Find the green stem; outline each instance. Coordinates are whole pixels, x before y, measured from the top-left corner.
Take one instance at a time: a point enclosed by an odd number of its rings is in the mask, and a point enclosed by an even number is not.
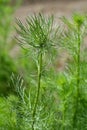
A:
[[[73,120],[74,123],[73,124],[74,129],[76,125],[76,121],[78,109],[79,97],[80,93],[79,89],[80,91],[80,46],[81,42],[80,35],[80,27],[78,27],[78,42],[77,55],[77,93],[76,97],[75,108],[76,106]]]
[[[64,92],[64,97],[63,101],[64,105],[63,116],[62,121],[63,119],[62,130],[65,130],[65,124],[64,126],[65,122],[65,115],[66,107],[65,98],[65,94]],[[63,89],[65,93],[65,91],[64,86],[63,84]]]
[[[80,28],[78,26],[78,47],[77,58],[78,56],[77,61],[77,99],[79,96],[79,92],[80,80],[80,42],[81,44],[80,35]]]
[[[41,78],[42,64],[42,52],[40,50],[39,54],[38,63],[38,86],[37,90],[35,103],[33,111],[33,113],[32,117],[33,117],[32,130],[34,130],[35,118],[37,107],[39,99],[40,91],[41,82]]]

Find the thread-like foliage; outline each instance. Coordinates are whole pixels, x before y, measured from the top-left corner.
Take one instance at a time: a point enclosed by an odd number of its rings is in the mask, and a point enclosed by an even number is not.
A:
[[[86,15],[79,14],[75,13],[77,14],[73,14],[72,19],[70,20],[64,17],[61,18],[65,28],[61,32],[60,28],[54,28],[53,16],[49,17],[45,17],[44,15],[40,14],[31,16],[26,18],[26,21],[24,25],[20,20],[17,20],[17,29],[18,35],[17,39],[20,45],[24,48],[31,59],[35,61],[37,67],[34,69],[37,69],[34,76],[31,77],[30,72],[28,67],[27,71],[28,75],[25,74],[25,79],[29,79],[28,84],[24,83],[24,79],[20,76],[15,76],[12,72],[11,81],[12,93],[6,98],[0,97],[0,129],[5,130],[87,130],[87,68],[87,61],[86,57],[87,53],[87,49],[82,48],[84,39],[87,33],[87,19]],[[57,46],[65,51],[66,49],[66,53],[69,53],[69,57],[62,72],[54,71],[57,69],[50,65],[49,58],[48,56],[51,51],[50,57],[51,55],[55,58],[56,48]],[[27,66],[32,64],[30,59],[29,62],[26,61]],[[33,68],[31,71],[34,72]],[[47,65],[49,61],[49,65]],[[4,119],[4,115],[6,115],[5,117]],[[29,76],[29,78],[26,77]]]
[[[37,57],[36,61],[37,65],[37,70],[38,74],[37,75],[38,79],[37,84],[37,89],[35,101],[33,110],[32,115],[32,121],[33,119],[32,126],[32,130],[35,130],[35,126],[36,118],[37,109],[39,101],[40,91],[41,85],[42,73],[43,59],[43,55],[48,51],[54,46],[55,46],[53,41],[54,41],[55,36],[56,38],[56,33],[53,32],[54,28],[53,27],[53,16],[46,18],[42,15],[39,12],[39,15],[36,15],[26,18],[26,22],[24,26],[20,20],[17,20],[17,24],[19,28],[18,27],[17,31],[19,35],[19,38],[18,39],[19,43],[22,47],[27,49],[29,51],[30,47],[34,53],[35,50],[37,53]]]
[[[19,28],[17,28],[17,31],[19,35],[18,42],[19,40],[20,45],[22,45],[22,47],[26,47],[27,46],[26,50],[27,49],[29,49],[31,47],[38,49],[40,49],[40,48],[48,50],[52,45],[53,47],[53,41],[55,37],[53,30],[54,30],[53,25],[53,16],[51,16],[47,18],[46,18],[41,14],[37,15],[36,15],[29,17],[26,18],[26,22],[25,25],[19,20],[17,20],[17,24]]]
[[[73,130],[80,130],[84,129],[85,130],[87,129],[87,125],[85,123],[87,114],[86,112],[86,108],[85,103],[86,105],[87,101],[86,95],[83,100],[82,94],[83,96],[84,94],[85,96],[85,91],[87,87],[86,83],[84,83],[83,85],[83,80],[86,80],[85,77],[84,73],[83,75],[82,63],[85,64],[85,60],[83,58],[82,60],[83,51],[81,48],[85,35],[86,37],[87,25],[87,19],[85,15],[75,14],[72,17],[72,21],[70,21],[64,17],[63,16],[62,20],[66,26],[66,31],[62,34],[60,40],[61,46],[63,46],[67,51],[68,49],[68,53],[71,54],[72,60],[70,65],[66,66],[66,72],[64,72],[62,86],[61,92],[62,100],[61,104],[62,106],[62,118],[61,116],[62,124],[62,130],[68,129]],[[85,88],[84,85],[84,84],[85,84]],[[86,113],[86,117],[85,115]]]

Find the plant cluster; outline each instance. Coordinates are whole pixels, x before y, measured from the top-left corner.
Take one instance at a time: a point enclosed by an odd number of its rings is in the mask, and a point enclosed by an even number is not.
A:
[[[17,20],[17,28],[16,28],[18,35],[17,39],[20,46],[24,49],[27,56],[27,61],[23,64],[27,66],[26,70],[28,74],[25,73],[25,79],[29,80],[28,83],[29,87],[26,87],[26,84],[21,76],[15,76],[13,73],[11,77],[11,82],[10,84],[13,90],[11,94],[6,98],[1,97],[0,100],[1,104],[0,109],[2,112],[0,119],[3,119],[0,123],[0,128],[7,130],[86,130],[87,128],[87,89],[87,76],[86,78],[87,71],[86,66],[87,68],[86,59],[86,50],[80,49],[82,48],[82,44],[86,35],[87,27],[87,18],[85,15],[75,14],[73,15],[71,20],[66,19],[68,18],[62,17],[61,19],[64,24],[65,28],[61,30],[60,26],[56,27],[55,26],[54,20],[53,16],[49,17],[45,17],[43,14],[40,14],[25,18],[27,23],[23,24],[20,20]],[[63,72],[56,72],[52,62],[56,59],[57,53],[61,47],[68,52],[70,56],[70,60],[66,64],[65,68]],[[8,119],[4,119],[4,113],[7,115]],[[31,72],[30,68],[34,71],[34,76]],[[31,63],[31,62],[33,61],[34,70]],[[26,56],[25,59],[26,61]]]

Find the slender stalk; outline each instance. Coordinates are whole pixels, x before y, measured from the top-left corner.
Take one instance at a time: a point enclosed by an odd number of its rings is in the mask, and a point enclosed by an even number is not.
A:
[[[62,126],[62,130],[65,130],[65,124],[64,126],[65,122],[65,115],[66,107],[65,98],[65,94],[64,92],[64,97],[63,101],[64,105],[63,116],[62,118],[63,122]],[[64,86],[63,84],[63,88],[64,90]],[[65,90],[64,91],[65,93]]]
[[[37,107],[39,99],[40,91],[41,82],[41,78],[42,64],[42,52],[40,50],[39,54],[38,63],[38,86],[36,96],[35,103],[33,111],[33,116],[32,114],[33,117],[32,130],[34,130],[35,118]]]
[[[79,95],[79,91],[80,79],[80,42],[81,44],[80,35],[80,27],[78,27],[78,47],[77,58],[78,56],[77,61],[77,98]]]
[[[80,46],[81,42],[80,35],[80,27],[78,25],[78,41],[77,54],[77,92],[75,105],[76,109],[75,107],[75,111],[73,119],[73,127],[77,126],[76,125],[76,121],[78,109],[79,98],[80,90],[79,92],[80,86]]]

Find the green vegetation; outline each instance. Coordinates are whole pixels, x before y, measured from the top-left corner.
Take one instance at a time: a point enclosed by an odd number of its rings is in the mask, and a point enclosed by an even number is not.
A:
[[[67,27],[67,29],[63,34],[60,39],[60,42],[63,46],[68,52],[71,56],[71,63],[68,64],[64,73],[62,76],[63,79],[62,82],[60,76],[59,78],[62,84],[60,88],[60,84],[58,87],[60,91],[59,92],[60,97],[61,105],[59,105],[59,109],[60,111],[60,106],[62,107],[61,110],[62,116],[59,118],[63,121],[61,122],[62,128],[63,130],[67,129],[72,130],[80,130],[84,129],[85,130],[87,129],[87,125],[85,121],[87,121],[87,114],[86,110],[87,106],[86,107],[87,101],[87,95],[86,97],[87,90],[86,79],[85,75],[87,72],[87,70],[84,68],[84,64],[85,66],[87,61],[86,60],[84,56],[83,58],[84,52],[84,51],[85,50],[81,49],[84,38],[86,35],[87,24],[86,21],[86,16],[77,14],[74,14],[72,17],[72,21],[67,20],[64,16],[62,19],[62,20],[65,24]],[[85,52],[85,56],[87,55]],[[85,71],[83,70],[85,69]],[[62,97],[62,101],[61,99]]]
[[[7,0],[7,1],[2,0],[1,2],[0,0],[0,95],[4,95],[2,94],[7,95],[11,90],[11,89],[8,84],[9,84],[11,73],[14,72],[14,73],[17,72],[17,68],[15,64],[15,63],[11,57],[9,53],[10,51],[10,45],[12,42],[11,36],[12,30],[12,21],[13,17],[12,15],[14,11],[14,7],[12,7],[8,4],[11,2]]]
[[[63,17],[61,19],[65,28],[55,25],[54,16],[46,17],[41,14],[37,14],[39,15],[34,15],[26,18],[26,21],[24,25],[20,20],[16,21],[17,25],[16,30],[18,35],[16,39],[22,49],[21,53],[21,58],[19,59],[17,69],[13,61],[10,57],[5,63],[1,61],[2,65],[0,72],[5,65],[7,68],[5,71],[10,70],[10,74],[7,73],[4,75],[8,77],[7,81],[10,85],[10,93],[6,90],[9,95],[0,97],[0,130],[87,130],[87,76],[86,78],[87,72],[87,61],[86,57],[87,53],[87,48],[83,49],[84,38],[86,37],[87,29],[87,19],[86,15],[73,14],[72,19],[68,20],[67,18]],[[58,56],[60,50],[65,51],[69,54],[69,59],[66,63],[65,67],[62,71],[58,71],[56,67]],[[8,46],[7,46],[2,56],[6,60],[8,56]],[[0,84],[2,87],[6,85],[4,77],[2,81],[2,75],[0,74]],[[5,41],[4,43],[2,41],[2,48],[4,44],[7,44],[7,42],[3,35],[1,35]],[[6,37],[9,38],[10,34]],[[21,76],[19,73],[21,70]],[[2,74],[4,73],[4,68]],[[0,55],[1,58],[1,52]]]

